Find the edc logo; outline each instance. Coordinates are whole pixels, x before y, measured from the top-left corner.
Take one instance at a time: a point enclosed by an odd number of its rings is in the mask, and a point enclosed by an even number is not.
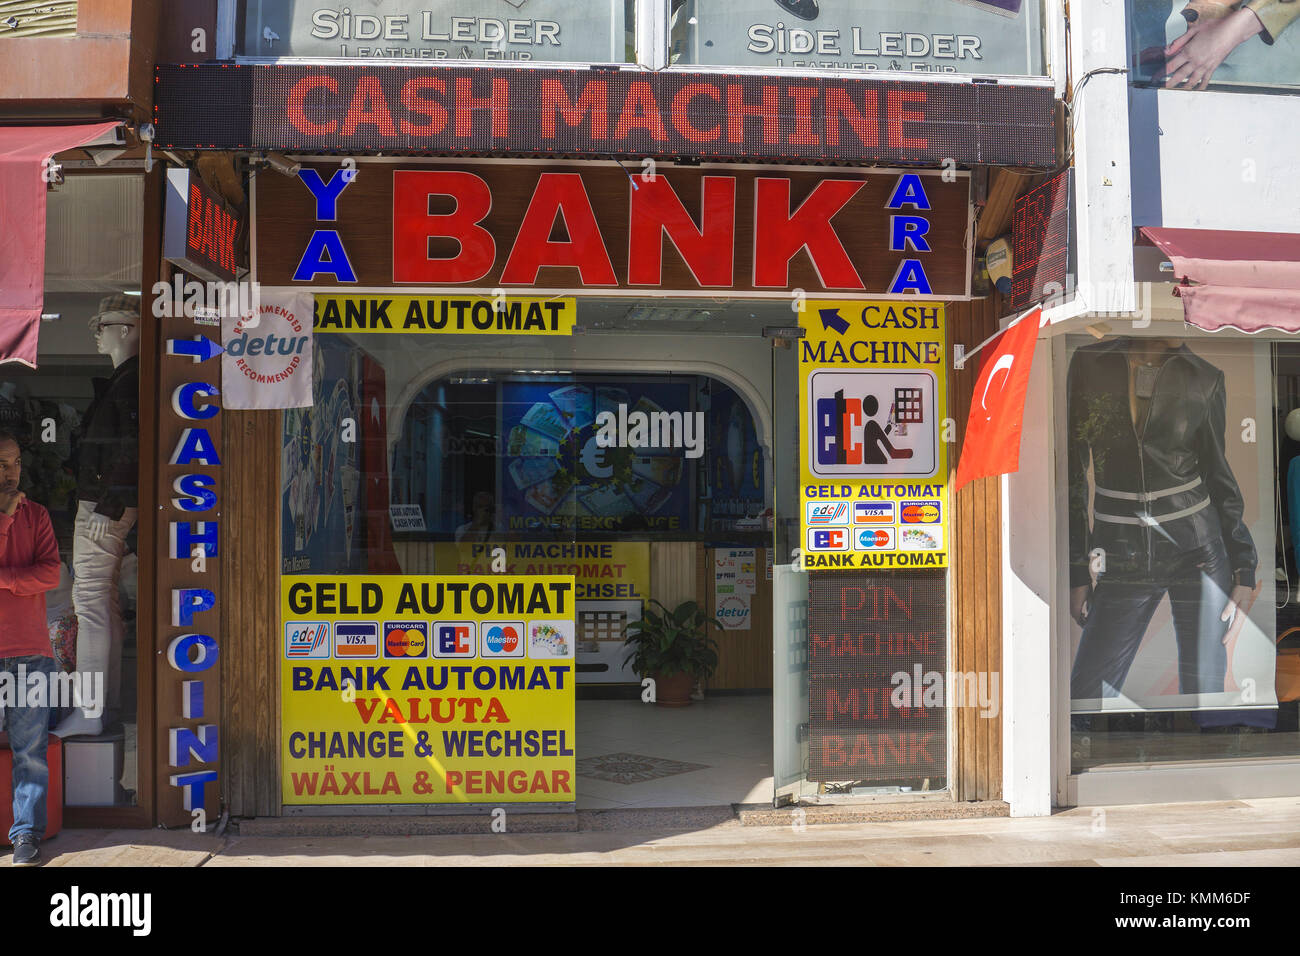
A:
[[[808,404],[811,411],[810,434],[813,445],[809,468],[819,477],[933,476],[937,469],[938,450],[936,422],[937,386],[934,374],[927,371],[855,371],[817,370],[808,377]]]

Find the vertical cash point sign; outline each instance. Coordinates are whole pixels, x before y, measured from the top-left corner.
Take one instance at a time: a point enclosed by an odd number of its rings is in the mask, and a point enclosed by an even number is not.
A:
[[[159,681],[159,718],[167,729],[167,784],[178,790],[182,810],[206,825],[206,786],[216,782],[219,773],[210,767],[218,762],[218,696],[215,691],[219,645],[214,633],[218,622],[219,489],[218,470],[221,464],[218,442],[220,362],[211,362],[223,349],[182,316],[162,318],[166,336],[166,363],[162,384],[170,394],[171,424],[166,433],[177,434],[168,462],[167,477],[172,493],[164,510],[169,510],[167,554],[169,570],[165,578],[170,584],[170,617],[165,657],[174,679]],[[159,814],[164,821],[181,822],[164,804]]]
[[[799,343],[800,422],[805,432],[800,451],[801,485],[801,546],[806,570],[875,570],[947,567],[950,536],[947,447],[943,434],[947,408],[944,307],[940,302],[808,300],[799,316],[805,334]]]

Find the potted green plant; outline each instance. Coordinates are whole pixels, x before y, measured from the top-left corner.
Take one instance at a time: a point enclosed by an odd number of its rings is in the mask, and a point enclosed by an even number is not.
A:
[[[631,662],[638,675],[651,677],[655,682],[655,702],[661,706],[678,707],[691,705],[691,691],[697,679],[703,680],[712,676],[718,665],[717,642],[707,633],[710,626],[723,629],[717,618],[710,618],[695,601],[684,601],[670,612],[659,600],[652,599],[644,608],[641,619],[629,622],[625,630],[625,646],[632,649],[623,663]]]

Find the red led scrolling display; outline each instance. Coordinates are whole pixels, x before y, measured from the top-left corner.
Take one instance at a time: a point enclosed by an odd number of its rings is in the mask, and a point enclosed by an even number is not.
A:
[[[1012,311],[1022,311],[1053,297],[1060,298],[1067,291],[1071,233],[1071,170],[1066,170],[1018,199],[1013,212],[1013,289],[1009,305]]]
[[[866,159],[917,162],[1002,162],[1045,167],[1055,160],[1051,89],[889,79],[850,79],[609,70],[399,66],[246,66],[214,71],[209,66],[159,66],[155,114],[159,143],[172,148],[268,148],[322,152],[493,153],[572,155],[628,155],[798,159]]]
[[[813,575],[808,613],[809,716],[809,780],[903,782],[930,777],[933,784],[944,777],[946,764],[946,717],[943,696],[932,689],[942,684],[946,670],[946,589],[942,572],[865,573]]]

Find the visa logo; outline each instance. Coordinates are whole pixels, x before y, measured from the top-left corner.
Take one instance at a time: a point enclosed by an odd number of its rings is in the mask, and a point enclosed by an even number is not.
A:
[[[890,502],[860,502],[854,502],[854,524],[894,524],[894,504]]]

